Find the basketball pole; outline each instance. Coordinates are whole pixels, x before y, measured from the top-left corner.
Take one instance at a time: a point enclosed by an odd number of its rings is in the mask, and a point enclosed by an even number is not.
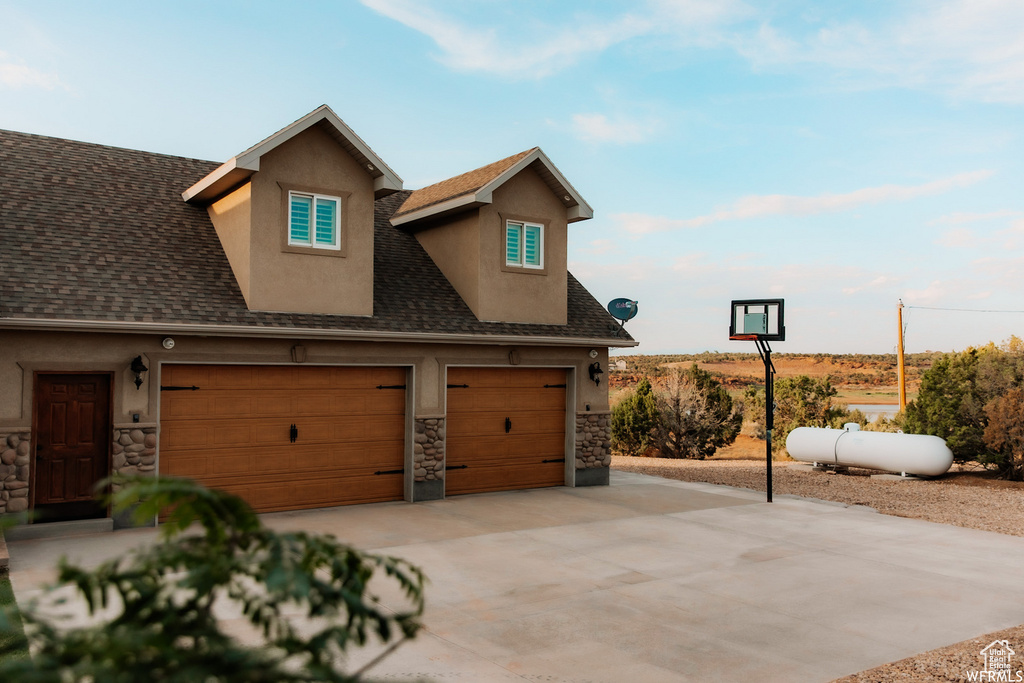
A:
[[[902,310],[904,306],[901,299],[898,302],[897,312],[898,326],[897,353],[898,371],[899,406],[900,412],[905,411],[906,407],[906,385],[905,370],[904,347],[904,331],[902,317]]]
[[[775,370],[771,358],[771,349],[767,341],[755,337],[758,352],[765,366],[765,407],[766,415],[765,419],[766,435],[766,503],[773,503],[772,468],[773,464],[772,453],[772,435],[774,424],[774,380]]]

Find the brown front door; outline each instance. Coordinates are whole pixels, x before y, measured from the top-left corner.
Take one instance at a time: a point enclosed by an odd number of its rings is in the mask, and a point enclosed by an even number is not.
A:
[[[111,379],[109,374],[36,374],[35,482],[35,507],[39,521],[48,521],[105,516],[106,510],[95,502],[95,484],[109,474],[111,428]]]

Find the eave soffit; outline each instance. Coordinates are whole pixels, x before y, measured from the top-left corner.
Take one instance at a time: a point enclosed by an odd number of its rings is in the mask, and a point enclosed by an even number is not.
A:
[[[186,202],[202,205],[207,205],[248,181],[251,176],[259,171],[262,156],[313,126],[318,126],[333,137],[361,166],[373,178],[375,197],[379,198],[401,190],[404,182],[351,128],[326,105],[322,106],[232,158],[182,193],[182,197]]]

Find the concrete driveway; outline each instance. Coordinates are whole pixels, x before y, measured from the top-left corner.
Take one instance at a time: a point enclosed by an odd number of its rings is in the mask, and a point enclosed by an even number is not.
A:
[[[1024,622],[1024,589],[1017,569],[1024,565],[1024,539],[877,514],[867,509],[785,497],[767,505],[759,493],[613,471],[611,487],[548,489],[465,496],[425,503],[392,503],[264,515],[265,523],[275,528],[329,532],[359,547],[400,556],[423,567],[429,579],[424,632],[371,671],[376,678],[480,681],[637,682],[730,680],[743,681],[824,681]],[[90,564],[154,537],[151,529],[70,538],[10,541],[11,577],[19,602],[38,592],[60,553]],[[351,663],[367,661],[374,652],[359,652]]]

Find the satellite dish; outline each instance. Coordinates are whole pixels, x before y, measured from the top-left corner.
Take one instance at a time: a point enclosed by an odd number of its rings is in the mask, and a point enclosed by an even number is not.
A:
[[[624,322],[629,320],[636,316],[638,311],[638,302],[625,298],[616,298],[607,305],[608,312],[615,318]]]

